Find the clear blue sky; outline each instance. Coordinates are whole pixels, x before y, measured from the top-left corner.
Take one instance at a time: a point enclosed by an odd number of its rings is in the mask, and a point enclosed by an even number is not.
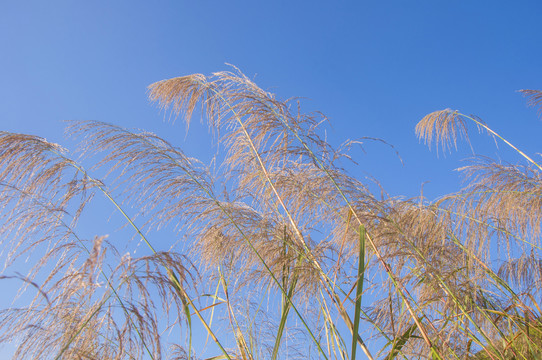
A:
[[[542,127],[533,110],[525,107],[524,99],[514,91],[524,88],[542,89],[542,46],[542,3],[538,1],[432,1],[309,1],[92,1],[13,1],[0,4],[0,80],[0,129],[37,134],[56,142],[68,144],[63,138],[63,119],[95,119],[129,127],[143,128],[164,136],[195,156],[207,149],[200,140],[207,135],[203,128],[193,127],[186,138],[182,124],[164,124],[163,117],[146,99],[146,86],[161,79],[198,72],[206,74],[228,69],[225,63],[234,64],[261,86],[284,98],[299,96],[307,98],[305,109],[323,111],[331,120],[333,131],[327,135],[337,144],[347,139],[366,136],[382,138],[395,145],[405,163],[403,167],[386,146],[367,144],[367,155],[355,153],[363,169],[377,176],[392,194],[418,195],[421,182],[430,181],[424,191],[432,198],[457,187],[457,177],[450,178],[451,170],[460,165],[457,160],[470,156],[468,152],[439,158],[416,140],[413,129],[417,121],[429,112],[448,107],[481,116],[488,123],[531,154],[540,150],[537,146]],[[495,156],[495,148],[474,147],[476,151]],[[473,136],[473,143],[492,144],[485,137]]]
[[[542,89],[542,1],[433,0],[419,1],[180,1],[4,1],[0,5],[0,130],[35,134],[71,147],[71,142],[64,139],[62,120],[75,119],[101,120],[126,127],[144,128],[167,138],[192,156],[208,158],[209,150],[205,127],[194,125],[186,137],[182,124],[165,124],[164,116],[146,100],[146,87],[157,80],[199,72],[204,74],[229,69],[225,63],[234,64],[263,88],[274,92],[281,98],[302,96],[306,111],[320,110],[330,118],[333,129],[327,136],[336,145],[349,138],[372,137],[381,138],[394,145],[404,161],[404,166],[387,146],[367,143],[366,154],[359,151],[354,154],[361,167],[354,170],[357,175],[374,174],[392,195],[417,196],[422,182],[431,181],[424,187],[426,196],[433,198],[459,187],[458,175],[451,170],[463,164],[457,161],[471,155],[467,150],[440,158],[417,141],[413,127],[427,113],[449,107],[478,115],[492,127],[531,155],[539,151],[542,124],[534,110],[526,107],[524,98],[515,91],[523,88]],[[475,151],[495,157],[498,153],[491,141],[470,128]],[[500,146],[503,161],[517,162],[518,158]]]

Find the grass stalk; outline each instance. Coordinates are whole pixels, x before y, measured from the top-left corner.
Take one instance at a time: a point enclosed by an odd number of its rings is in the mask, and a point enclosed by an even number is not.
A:
[[[210,328],[195,305],[182,286],[176,275],[167,265],[163,264],[163,265],[169,276],[184,305],[185,314],[191,319],[187,304],[191,305],[198,317],[215,343],[217,344],[225,356],[230,360],[231,360],[227,352]],[[100,182],[92,178],[82,167],[72,160],[64,157],[62,154],[55,152],[56,155],[65,159],[77,170],[96,185],[96,186],[116,208],[146,244],[155,255],[157,252],[139,228],[127,214],[120,205],[109,193],[102,185]],[[191,343],[191,333],[190,336],[190,345]],[[191,332],[191,324],[190,326],[190,334]]]
[[[359,234],[359,253],[358,257],[359,261],[358,264],[356,297],[355,298],[355,310],[353,330],[351,357],[351,360],[356,360],[357,340],[357,336],[359,328],[361,307],[363,288],[365,269],[365,229],[361,224]]]

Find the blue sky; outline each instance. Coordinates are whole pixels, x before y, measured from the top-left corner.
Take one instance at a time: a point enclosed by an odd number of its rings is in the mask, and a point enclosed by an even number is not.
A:
[[[184,149],[189,155],[206,159],[210,156],[206,127],[193,123],[187,136],[183,125],[166,123],[163,115],[146,99],[146,86],[161,79],[188,74],[228,70],[227,63],[237,66],[263,88],[276,93],[279,98],[304,97],[303,106],[307,111],[320,110],[330,118],[332,130],[326,135],[336,146],[345,140],[366,137],[381,138],[394,145],[404,162],[400,162],[388,146],[367,142],[366,153],[359,151],[353,153],[360,166],[352,170],[356,176],[374,175],[392,195],[416,196],[425,181],[424,194],[431,199],[459,188],[459,176],[452,170],[464,164],[460,160],[471,156],[467,146],[457,153],[439,157],[416,139],[413,126],[427,113],[447,107],[478,115],[493,128],[530,155],[538,153],[542,126],[535,110],[527,108],[519,89],[542,89],[541,41],[542,27],[542,3],[538,1],[295,1],[198,1],[4,1],[0,5],[0,130],[36,134],[73,149],[73,143],[63,137],[64,120],[98,120],[152,131]],[[491,140],[471,127],[472,141],[476,152],[514,163],[521,160],[502,145],[497,149]]]
[[[448,107],[477,115],[532,155],[537,151],[537,140],[542,127],[533,110],[526,108],[524,100],[515,90],[526,88],[539,89],[542,70],[539,36],[542,32],[541,5],[538,1],[505,2],[501,1],[390,1],[320,2],[200,1],[122,2],[26,1],[22,2],[3,2],[0,6],[0,44],[3,54],[0,58],[0,124],[3,130],[36,134],[64,145],[62,119],[94,119],[129,127],[144,128],[166,137],[194,156],[209,150],[201,138],[207,136],[204,127],[193,126],[187,137],[181,124],[164,124],[163,117],[146,99],[146,86],[161,79],[198,72],[206,74],[228,69],[226,63],[234,64],[261,86],[283,98],[298,96],[306,98],[304,109],[322,111],[330,118],[333,129],[327,136],[337,144],[349,138],[370,137],[382,138],[395,146],[404,161],[404,167],[386,146],[366,144],[367,154],[355,153],[361,177],[367,172],[376,176],[392,194],[418,195],[421,182],[430,181],[424,189],[430,199],[458,187],[457,176],[450,171],[460,165],[457,161],[471,155],[468,151],[439,158],[416,140],[413,129],[418,120],[429,112]],[[484,136],[474,136],[475,151],[496,157],[496,150]]]

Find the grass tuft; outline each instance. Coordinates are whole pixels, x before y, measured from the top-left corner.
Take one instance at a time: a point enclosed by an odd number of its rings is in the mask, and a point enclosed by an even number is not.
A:
[[[431,203],[422,198],[407,199],[372,193],[373,184],[352,176],[346,169],[354,165],[346,147],[335,148],[325,140],[325,116],[303,113],[297,100],[281,101],[235,69],[206,76],[198,74],[163,80],[149,86],[149,99],[172,118],[184,121],[188,129],[193,114],[202,116],[218,146],[215,171],[154,134],[95,121],[70,122],[66,131],[81,144],[76,153],[36,136],[0,132],[0,231],[4,268],[0,280],[21,282],[15,305],[0,311],[0,343],[15,343],[14,359],[355,359],[445,359],[537,359],[542,353],[541,283],[542,166],[477,117],[446,109],[428,114],[415,126],[418,139],[445,152],[458,147],[459,139],[468,139],[468,127],[472,124],[517,152],[517,163],[504,164],[479,155],[461,169],[466,186]],[[108,222],[92,211],[97,198],[106,201],[122,230],[106,236],[98,230]],[[540,107],[540,90],[522,90],[530,106]],[[92,219],[91,237],[81,220]]]

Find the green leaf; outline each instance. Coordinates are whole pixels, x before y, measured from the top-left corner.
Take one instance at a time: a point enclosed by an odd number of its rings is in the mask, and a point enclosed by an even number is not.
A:
[[[415,337],[413,333],[417,327],[417,325],[416,324],[412,324],[394,343],[390,352],[386,358],[384,359],[389,360],[391,360],[396,358],[396,357],[400,352],[402,348],[411,337]]]
[[[363,289],[364,276],[365,268],[365,228],[361,224],[360,229],[359,257],[357,280],[357,285],[355,303],[355,310],[353,330],[352,344],[351,359],[355,360],[356,356],[357,345],[357,341],[360,318],[361,308],[361,300]]]

